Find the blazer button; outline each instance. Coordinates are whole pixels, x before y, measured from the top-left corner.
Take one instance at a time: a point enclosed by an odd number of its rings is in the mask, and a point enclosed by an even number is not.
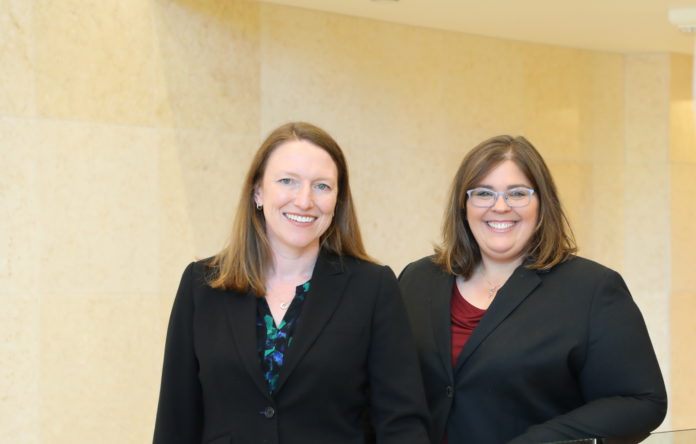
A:
[[[273,417],[275,413],[273,407],[269,406],[265,408],[263,412],[264,416],[269,419]]]
[[[448,398],[452,398],[454,394],[454,389],[453,387],[448,385],[446,388],[446,394]]]

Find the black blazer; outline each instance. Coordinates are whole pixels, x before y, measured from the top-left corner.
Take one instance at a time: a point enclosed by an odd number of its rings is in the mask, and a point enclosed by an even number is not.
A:
[[[173,306],[166,342],[162,381],[154,438],[155,444],[258,444],[262,443],[299,444],[362,444],[369,440],[366,425],[371,419],[378,443],[427,443],[427,411],[415,349],[396,279],[391,269],[348,257],[341,258],[322,252],[318,258],[292,343],[280,372],[277,391],[270,397],[260,364],[255,321],[257,301],[253,295],[213,289],[205,283],[206,268],[203,261],[190,264],[185,271]]]
[[[663,380],[644,321],[623,280],[616,272],[586,259],[575,257],[546,272],[530,270],[520,266],[501,289],[464,347],[453,370],[451,362],[450,301],[455,277],[445,273],[427,257],[407,266],[399,278],[416,339],[431,417],[430,437],[433,444],[441,444],[446,432],[449,444],[472,443],[538,443],[587,437],[626,437],[647,434],[659,425],[665,416],[667,401]]]

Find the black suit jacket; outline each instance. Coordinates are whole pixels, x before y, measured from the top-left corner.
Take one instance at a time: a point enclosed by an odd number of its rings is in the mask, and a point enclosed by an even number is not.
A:
[[[205,283],[206,268],[203,261],[190,264],[184,273],[174,304],[168,330],[154,440],[155,444],[258,444],[262,443],[299,444],[361,444],[368,441],[365,424],[372,420],[378,443],[427,443],[427,411],[415,349],[396,279],[391,269],[348,257],[341,258],[322,252],[319,256],[291,345],[280,373],[276,392],[270,397],[260,365],[255,321],[257,303],[253,295],[213,289]]]
[[[430,434],[432,444],[440,444],[446,432],[449,444],[472,443],[538,443],[587,437],[626,437],[646,434],[658,426],[665,416],[667,401],[663,380],[644,321],[623,280],[616,272],[586,259],[575,257],[545,272],[531,270],[520,266],[501,289],[462,350],[454,369],[451,363],[450,300],[455,277],[445,273],[427,257],[407,266],[399,278],[416,339],[432,423]]]

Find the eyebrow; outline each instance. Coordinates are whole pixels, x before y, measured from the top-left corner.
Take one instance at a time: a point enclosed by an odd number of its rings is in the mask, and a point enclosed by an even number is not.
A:
[[[531,188],[531,186],[527,184],[512,184],[507,186],[507,190],[513,189],[516,188]],[[480,184],[476,186],[482,188],[487,188],[493,190],[495,187],[491,185],[487,184]]]
[[[282,171],[279,171],[278,174],[280,176],[289,176],[294,178],[298,178],[303,176],[302,175],[295,172],[289,171],[284,171],[286,170]],[[322,181],[329,182],[336,181],[334,182],[338,183],[338,176],[334,179],[329,177],[317,177],[312,180],[312,182]]]

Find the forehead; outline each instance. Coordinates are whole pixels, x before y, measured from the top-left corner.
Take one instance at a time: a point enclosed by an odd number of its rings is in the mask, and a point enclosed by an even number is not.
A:
[[[479,185],[505,186],[512,185],[523,185],[530,186],[532,181],[528,178],[514,161],[507,159],[497,164],[486,173],[478,182]]]
[[[292,140],[281,144],[273,150],[268,159],[265,170],[266,174],[270,173],[285,172],[301,175],[319,175],[337,178],[337,166],[328,152],[322,148],[306,140]]]

